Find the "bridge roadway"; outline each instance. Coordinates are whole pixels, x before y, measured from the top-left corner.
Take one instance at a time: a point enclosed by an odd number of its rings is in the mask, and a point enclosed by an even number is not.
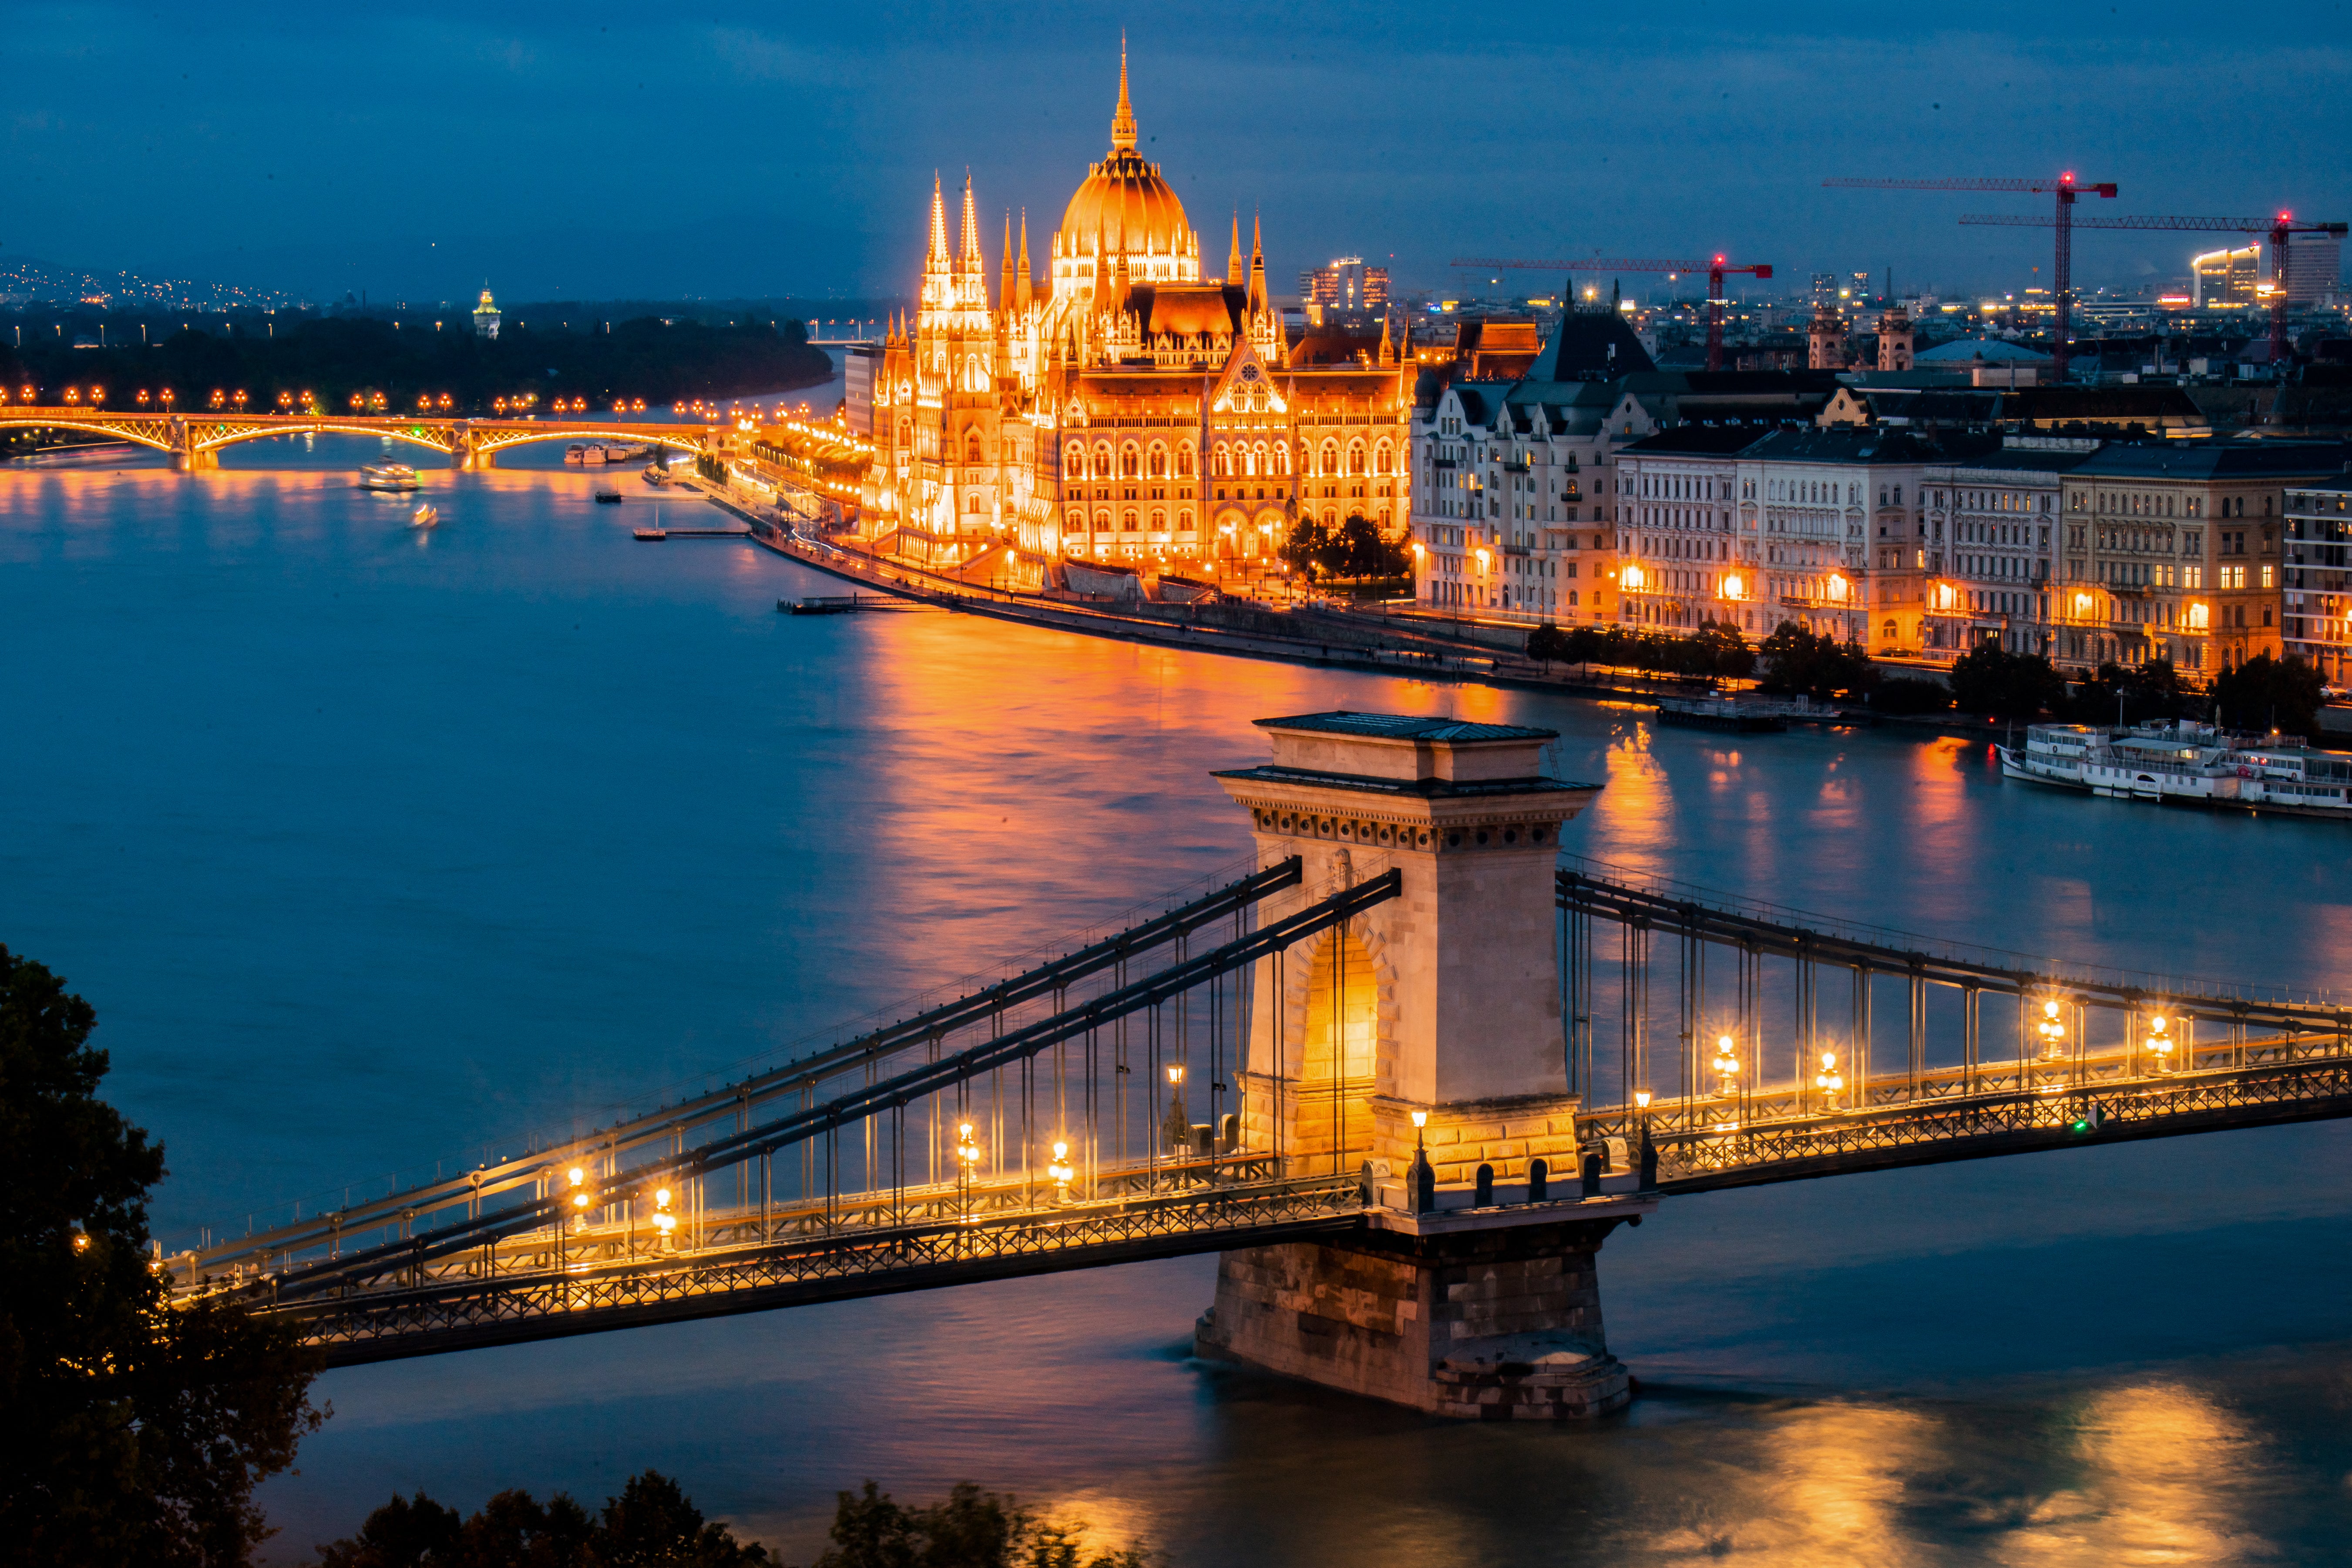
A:
[[[461,469],[483,468],[499,450],[532,442],[623,438],[698,454],[706,449],[708,435],[703,426],[645,421],[604,421],[569,416],[541,420],[468,417],[446,415],[374,416],[208,412],[168,413],[103,409],[84,405],[0,405],[0,429],[29,427],[64,429],[110,437],[169,453],[183,472],[216,468],[219,450],[240,442],[286,434],[331,433],[378,436],[441,452]]]
[[[1236,1122],[1198,1127],[1129,1086],[1154,1082],[1183,1037],[1214,1089],[1226,1070],[1201,1019],[1234,1021],[1246,998],[1213,989],[1397,894],[1396,873],[1329,889],[1292,915],[1247,928],[1257,900],[1299,885],[1292,860],[1013,978],[780,1069],[548,1150],[170,1261],[180,1300],[218,1299],[295,1322],[332,1364],[352,1364],[651,1323],[1423,1225],[1404,1184],[1339,1117],[1333,1148],[1288,1152],[1248,1145]],[[1586,1090],[1582,1170],[1435,1194],[1434,1206],[1459,1223],[1509,1225],[1625,1217],[1655,1197],[1937,1163],[2352,1115],[2352,1012],[2231,988],[2169,986],[2082,966],[1957,952],[1893,933],[1795,921],[1787,913],[1566,871],[1559,877],[1570,1066]],[[1638,1105],[1591,1105],[1595,987],[1588,949],[1593,922],[1616,925],[1639,965],[1659,933],[1681,939],[1685,966],[1712,945],[1738,954],[1739,1002],[1711,1003],[1703,968],[1683,987],[1678,1090]],[[1817,971],[1856,976],[1850,1082],[1815,1075]],[[1785,962],[1799,1008],[1784,1040],[1791,1077],[1768,1081],[1760,964]],[[1906,985],[1906,1060],[1880,1072],[1870,1049],[1874,981]],[[1735,1046],[1738,1070],[1707,1086],[1695,1052],[1703,1024],[1719,1020]],[[2006,994],[2019,1009],[2013,1053],[1988,1057],[1980,1001]],[[1963,1000],[1958,1051],[1931,1050],[1929,990]],[[1307,1099],[1360,1089],[1276,1071],[1274,1091]],[[1630,1019],[1626,1083],[1648,1083],[1643,1018]],[[1187,944],[1229,922],[1234,935],[1203,953]],[[799,1152],[800,1180],[773,1156]]]

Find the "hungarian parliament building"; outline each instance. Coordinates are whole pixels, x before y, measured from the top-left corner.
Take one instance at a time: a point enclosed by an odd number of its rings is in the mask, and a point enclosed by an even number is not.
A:
[[[1035,268],[1024,214],[1016,233],[1008,216],[996,265],[986,258],[969,178],[952,247],[947,200],[935,181],[919,309],[889,330],[871,388],[875,462],[861,496],[862,525],[884,550],[943,567],[967,563],[1003,542],[1034,558],[1152,563],[1265,556],[1297,518],[1366,518],[1391,539],[1403,533],[1414,377],[1410,345],[1384,329],[1378,339],[1312,329],[1293,343],[1267,288],[1262,237],[1255,222],[1246,263],[1236,216],[1222,277],[1203,276],[1202,240],[1159,167],[1139,156],[1123,49],[1109,152],[1077,187]]]

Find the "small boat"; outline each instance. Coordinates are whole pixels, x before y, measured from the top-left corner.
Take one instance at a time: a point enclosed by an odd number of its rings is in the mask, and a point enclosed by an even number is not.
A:
[[[1725,699],[1690,699],[1663,698],[1656,710],[1659,721],[1665,725],[1741,733],[1784,732],[1790,726],[1786,713],[1764,705]]]
[[[659,462],[647,465],[641,476],[646,483],[657,488],[669,486],[676,482],[667,467]]]
[[[409,526],[414,529],[430,529],[437,524],[438,517],[437,509],[429,503],[417,506],[411,514]]]
[[[648,527],[641,527],[633,530],[633,539],[641,542],[664,542],[667,537],[667,531],[657,525]]]
[[[617,487],[607,483],[601,483],[595,487],[593,493],[594,501],[601,504],[616,504],[622,501],[623,495]]]
[[[632,461],[648,455],[651,449],[649,446],[642,443],[608,442],[604,446],[604,462],[614,463]]]
[[[421,489],[421,479],[413,467],[401,463],[386,461],[365,465],[359,471],[359,487],[364,489],[382,491],[411,491]]]

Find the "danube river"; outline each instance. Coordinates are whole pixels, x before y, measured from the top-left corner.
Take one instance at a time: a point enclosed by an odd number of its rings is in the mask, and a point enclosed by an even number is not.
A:
[[[1607,785],[1565,847],[1664,876],[1990,946],[2322,989],[2352,985],[2351,837],[2338,825],[2198,816],[2032,792],[2000,782],[1979,745],[1892,732],[1726,738],[1656,730],[1627,709],[1173,653],[939,614],[794,619],[774,601],[832,585],[736,542],[631,542],[651,493],[604,508],[560,464],[430,479],[441,527],[413,534],[404,504],[350,488],[372,446],[270,442],[234,451],[221,473],[0,471],[0,942],[56,966],[99,1007],[113,1097],[168,1147],[157,1228],[172,1240],[441,1162],[462,1165],[667,1085],[695,1085],[1240,861],[1246,826],[1207,772],[1264,756],[1252,718],[1342,706],[1541,723],[1561,731],[1560,772]],[[1152,1544],[1173,1564],[1639,1563],[2303,1563],[2346,1560],[2352,1513],[2352,1135],[2329,1124],[2053,1154],[1672,1201],[1600,1258],[1612,1346],[1643,1381],[1633,1414],[1592,1429],[1452,1425],[1189,1361],[1188,1332],[1213,1289],[1209,1258],[645,1331],[331,1373],[333,1418],[263,1495],[290,1563],[397,1490],[469,1507],[510,1485],[601,1500],[645,1466],[677,1475],[704,1508],[808,1561],[840,1489],[870,1477],[911,1500],[970,1479]]]

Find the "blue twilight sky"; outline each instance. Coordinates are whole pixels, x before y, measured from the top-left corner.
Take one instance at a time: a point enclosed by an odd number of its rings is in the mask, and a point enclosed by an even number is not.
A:
[[[1006,207],[1028,207],[1036,252],[1108,132],[1119,28],[1128,28],[1142,133],[1198,226],[1222,237],[1232,211],[1263,211],[1276,279],[1342,251],[1391,259],[1403,286],[1456,289],[1452,255],[1690,256],[1718,248],[1802,274],[1894,268],[1897,283],[1977,289],[2046,282],[2047,233],[1957,226],[1964,211],[2044,211],[2039,198],[1824,191],[1823,176],[2078,174],[2124,185],[2111,213],[2352,215],[2352,37],[2342,0],[2234,8],[2200,0],[1937,6],[1687,0],[1672,6],[1482,4],[1156,5],[663,3],[383,0],[361,5],[9,0],[0,255],[379,299],[458,297],[488,279],[506,298],[903,291],[919,259],[930,174],[971,172],[992,237]],[[2186,271],[2187,237],[2118,233],[2077,240],[2078,284],[2157,282]]]

